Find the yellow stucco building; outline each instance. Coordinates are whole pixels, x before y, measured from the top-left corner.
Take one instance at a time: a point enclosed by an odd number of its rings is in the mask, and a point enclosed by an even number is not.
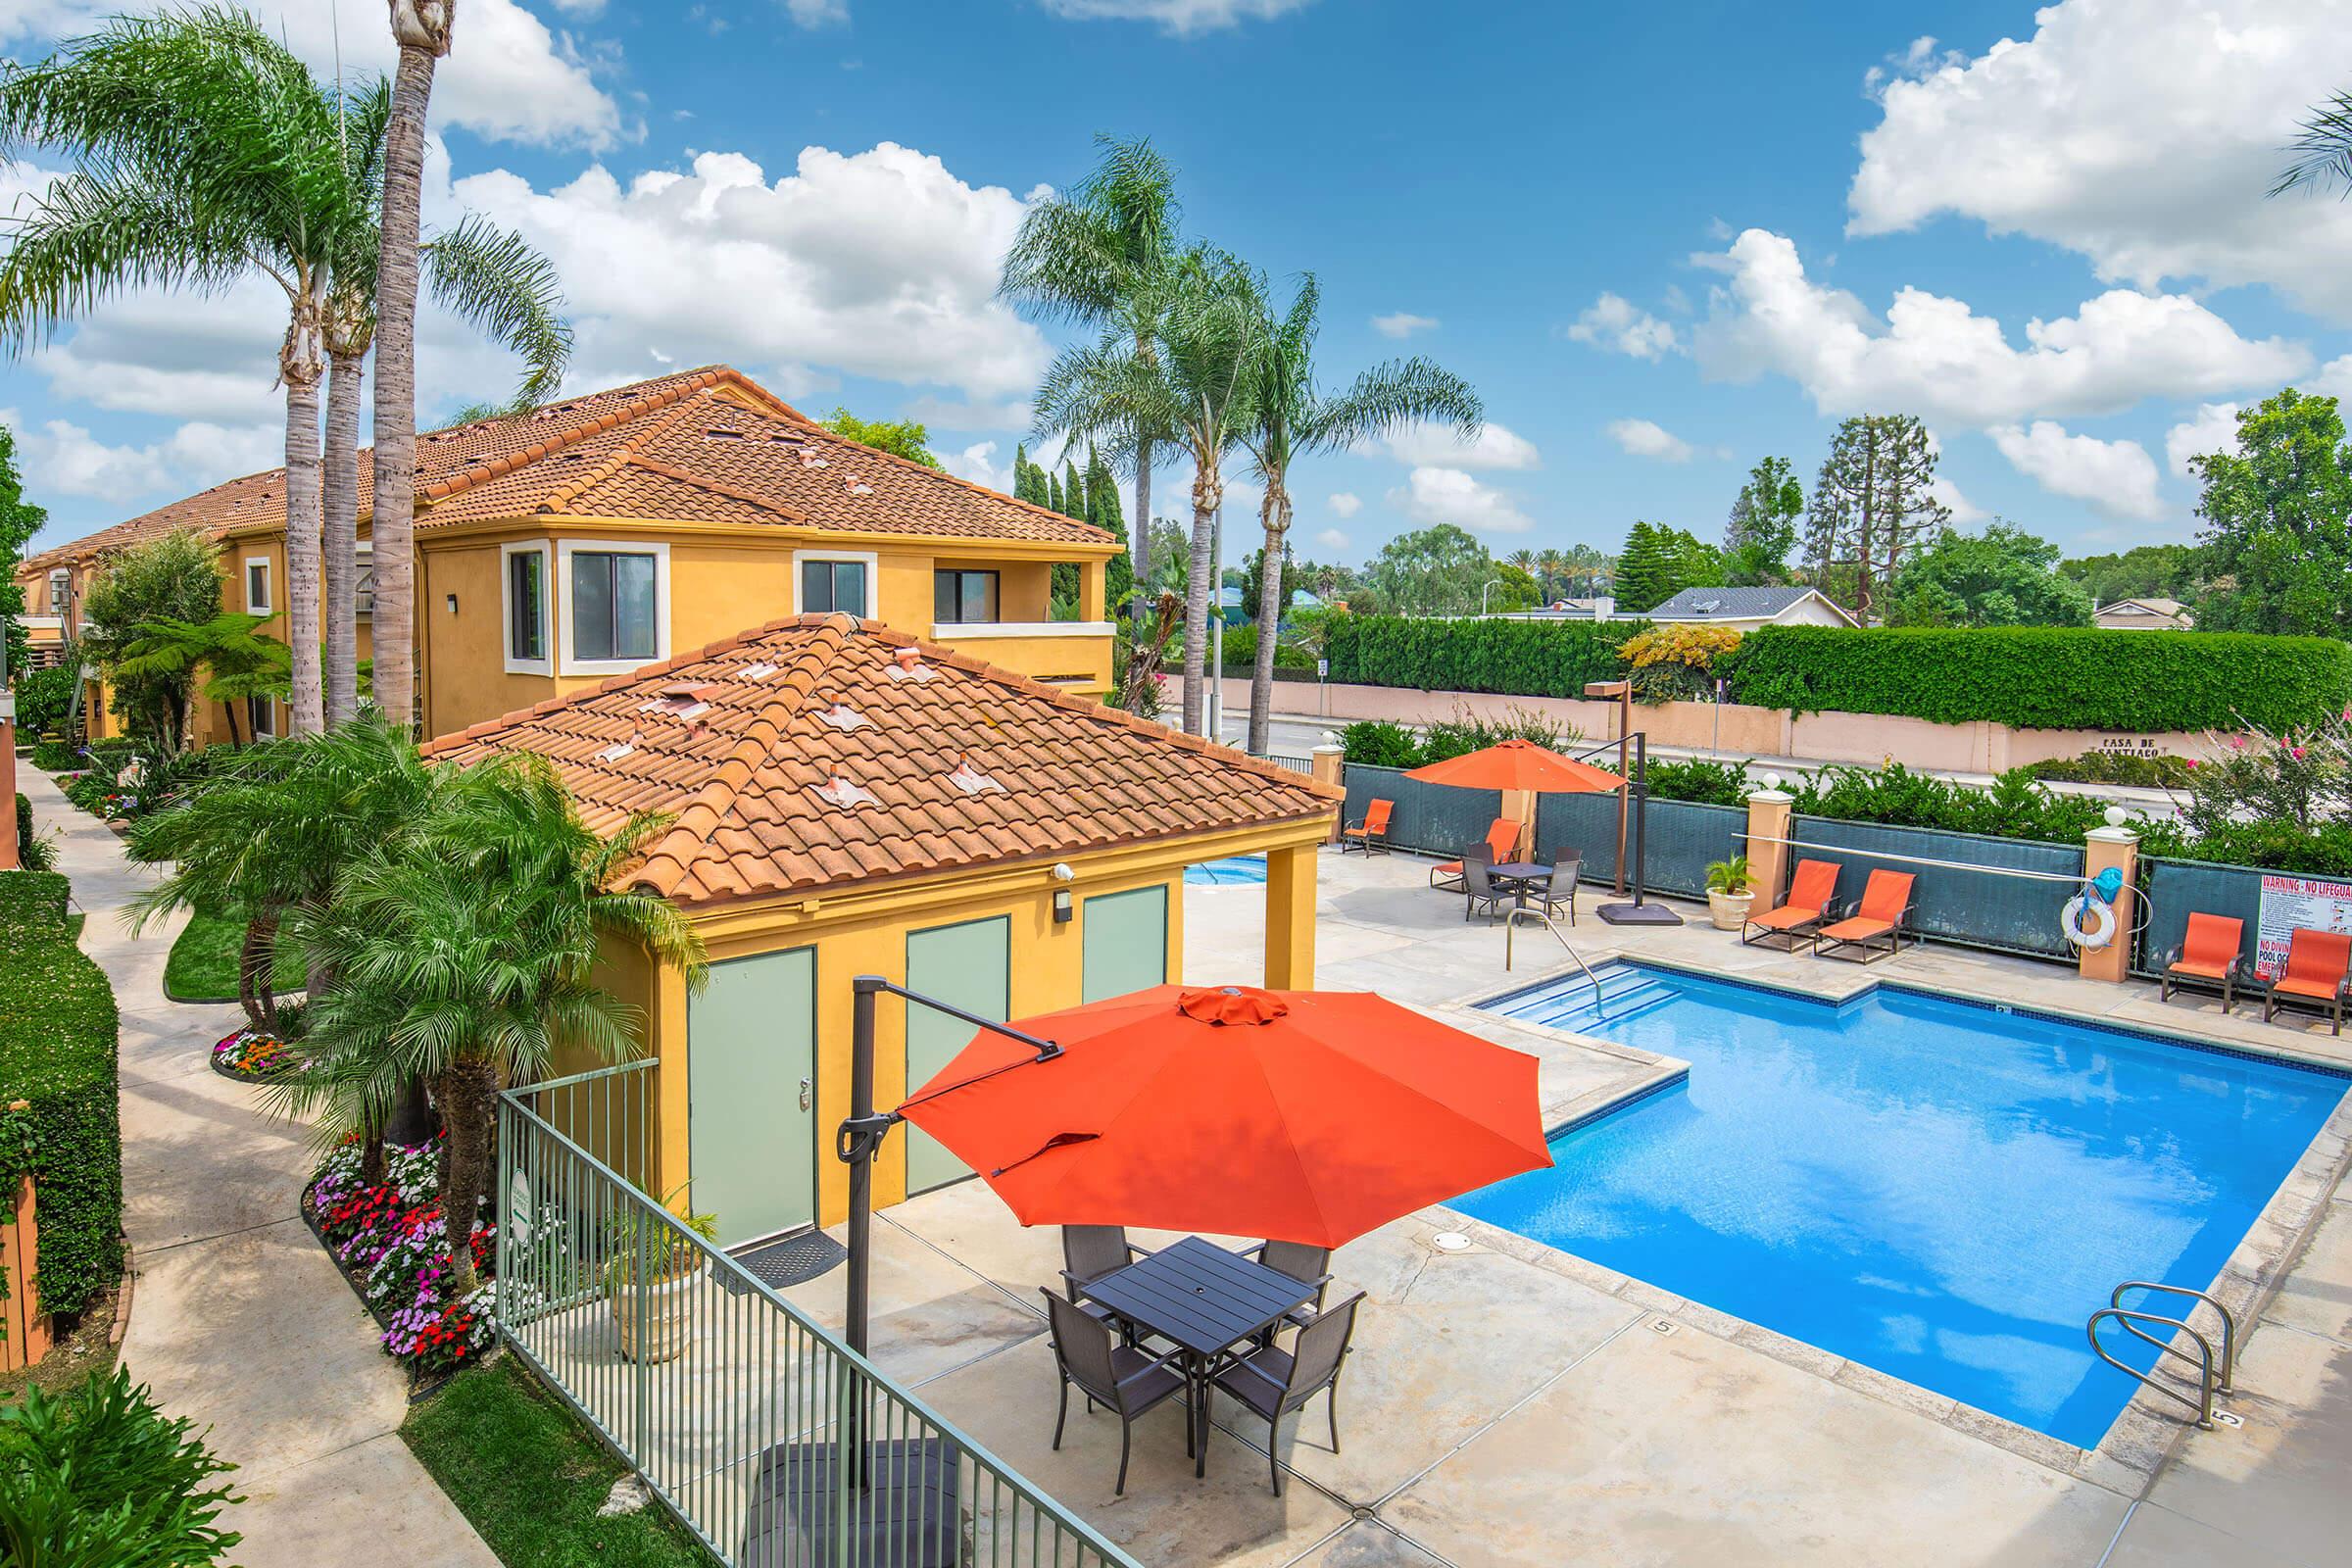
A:
[[[461,763],[514,751],[548,758],[600,829],[646,809],[675,818],[628,880],[674,901],[701,934],[711,958],[707,987],[691,994],[682,971],[630,953],[609,962],[605,983],[645,1010],[645,1054],[654,1057],[655,1165],[643,1185],[713,1214],[728,1246],[843,1218],[847,1170],[831,1154],[831,1131],[848,1111],[853,977],[871,972],[986,1017],[1021,1017],[1158,984],[1181,974],[1185,865],[1228,855],[1267,856],[1266,985],[1312,986],[1315,863],[1341,797],[1335,788],[881,625],[837,614],[787,619],[433,742],[428,755]],[[878,1015],[876,1102],[893,1106],[970,1039],[970,1028],[890,1004]],[[888,1144],[875,1178],[879,1203],[969,1174],[937,1145],[914,1131]]]
[[[1085,697],[1106,694],[1113,670],[1104,576],[1120,543],[1102,530],[836,436],[738,372],[722,367],[698,369],[419,437],[415,620],[421,728],[437,734],[574,691],[781,615],[841,612],[967,648],[986,660]],[[232,481],[29,559],[19,570],[44,652],[75,626],[80,597],[109,555],[135,541],[189,527],[217,540],[222,552],[222,608],[271,615],[264,631],[288,641],[283,469]],[[1075,618],[1054,619],[1050,588],[1055,564],[1076,568]],[[260,702],[239,718],[241,731],[283,733],[283,706]],[[215,704],[196,716],[198,741],[228,738],[228,715]],[[368,657],[371,597],[362,596],[361,657]],[[97,693],[92,733],[116,732]],[[361,454],[362,507],[372,494],[369,454]],[[363,566],[369,520],[362,511]]]

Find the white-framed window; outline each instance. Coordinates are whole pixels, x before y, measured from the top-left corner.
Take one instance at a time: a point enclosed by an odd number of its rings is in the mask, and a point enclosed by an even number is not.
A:
[[[355,615],[371,616],[373,609],[373,566],[371,542],[361,541],[356,544],[354,584]]]
[[[47,582],[48,606],[47,614],[62,616],[66,613],[71,596],[71,586],[72,574],[70,568],[55,568],[49,572]]]
[[[667,544],[634,541],[563,540],[557,548],[556,598],[561,642],[560,674],[623,674],[669,656],[670,584]]]
[[[273,612],[270,560],[265,556],[246,556],[242,562],[246,612],[256,614],[266,614]]]
[[[872,552],[795,551],[793,592],[795,613],[845,613],[864,619],[874,616],[874,588],[878,557]]]
[[[548,675],[554,671],[551,644],[554,626],[550,589],[550,548],[544,540],[501,545],[502,646],[506,672]]]

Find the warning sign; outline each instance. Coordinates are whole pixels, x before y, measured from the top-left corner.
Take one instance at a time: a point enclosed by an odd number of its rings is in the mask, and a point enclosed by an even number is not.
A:
[[[2263,876],[2258,921],[2256,967],[2265,978],[2276,978],[2283,969],[2293,930],[2312,929],[2334,933],[2352,932],[2352,883],[2283,875]]]

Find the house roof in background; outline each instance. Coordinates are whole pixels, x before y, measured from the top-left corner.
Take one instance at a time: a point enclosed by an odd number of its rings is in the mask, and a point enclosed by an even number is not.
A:
[[[2094,613],[2102,614],[2120,612],[2136,607],[2155,616],[2180,616],[2187,609],[2181,602],[2166,597],[2129,597],[2098,606]]]
[[[1814,588],[1802,586],[1770,586],[1748,587],[1718,586],[1714,587],[1685,588],[1645,613],[1652,620],[1681,620],[1770,619],[1808,598],[1820,598],[1825,605],[1837,608]]]
[[[673,812],[675,820],[632,878],[684,905],[926,876],[961,867],[1062,858],[1071,854],[1328,814],[1340,794],[1294,772],[880,626],[833,614],[788,619],[433,742],[426,754],[466,763],[504,752],[531,752],[553,761],[592,827],[608,832],[634,811]]]

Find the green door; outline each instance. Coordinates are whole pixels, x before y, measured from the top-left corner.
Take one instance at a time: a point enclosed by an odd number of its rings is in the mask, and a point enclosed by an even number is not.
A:
[[[1009,917],[1002,916],[908,933],[906,951],[906,988],[997,1022],[1007,1019],[1009,1006]],[[910,1094],[935,1074],[976,1035],[975,1027],[915,1004],[906,1004],[906,1087]],[[910,1196],[967,1176],[971,1169],[925,1133],[907,1127],[907,1189]]]
[[[1168,937],[1167,887],[1160,885],[1084,899],[1082,1002],[1090,1003],[1165,983]]]
[[[711,963],[707,990],[688,1001],[689,1122],[692,1207],[715,1215],[721,1244],[731,1247],[814,1223],[814,1122],[815,950],[802,949]]]

